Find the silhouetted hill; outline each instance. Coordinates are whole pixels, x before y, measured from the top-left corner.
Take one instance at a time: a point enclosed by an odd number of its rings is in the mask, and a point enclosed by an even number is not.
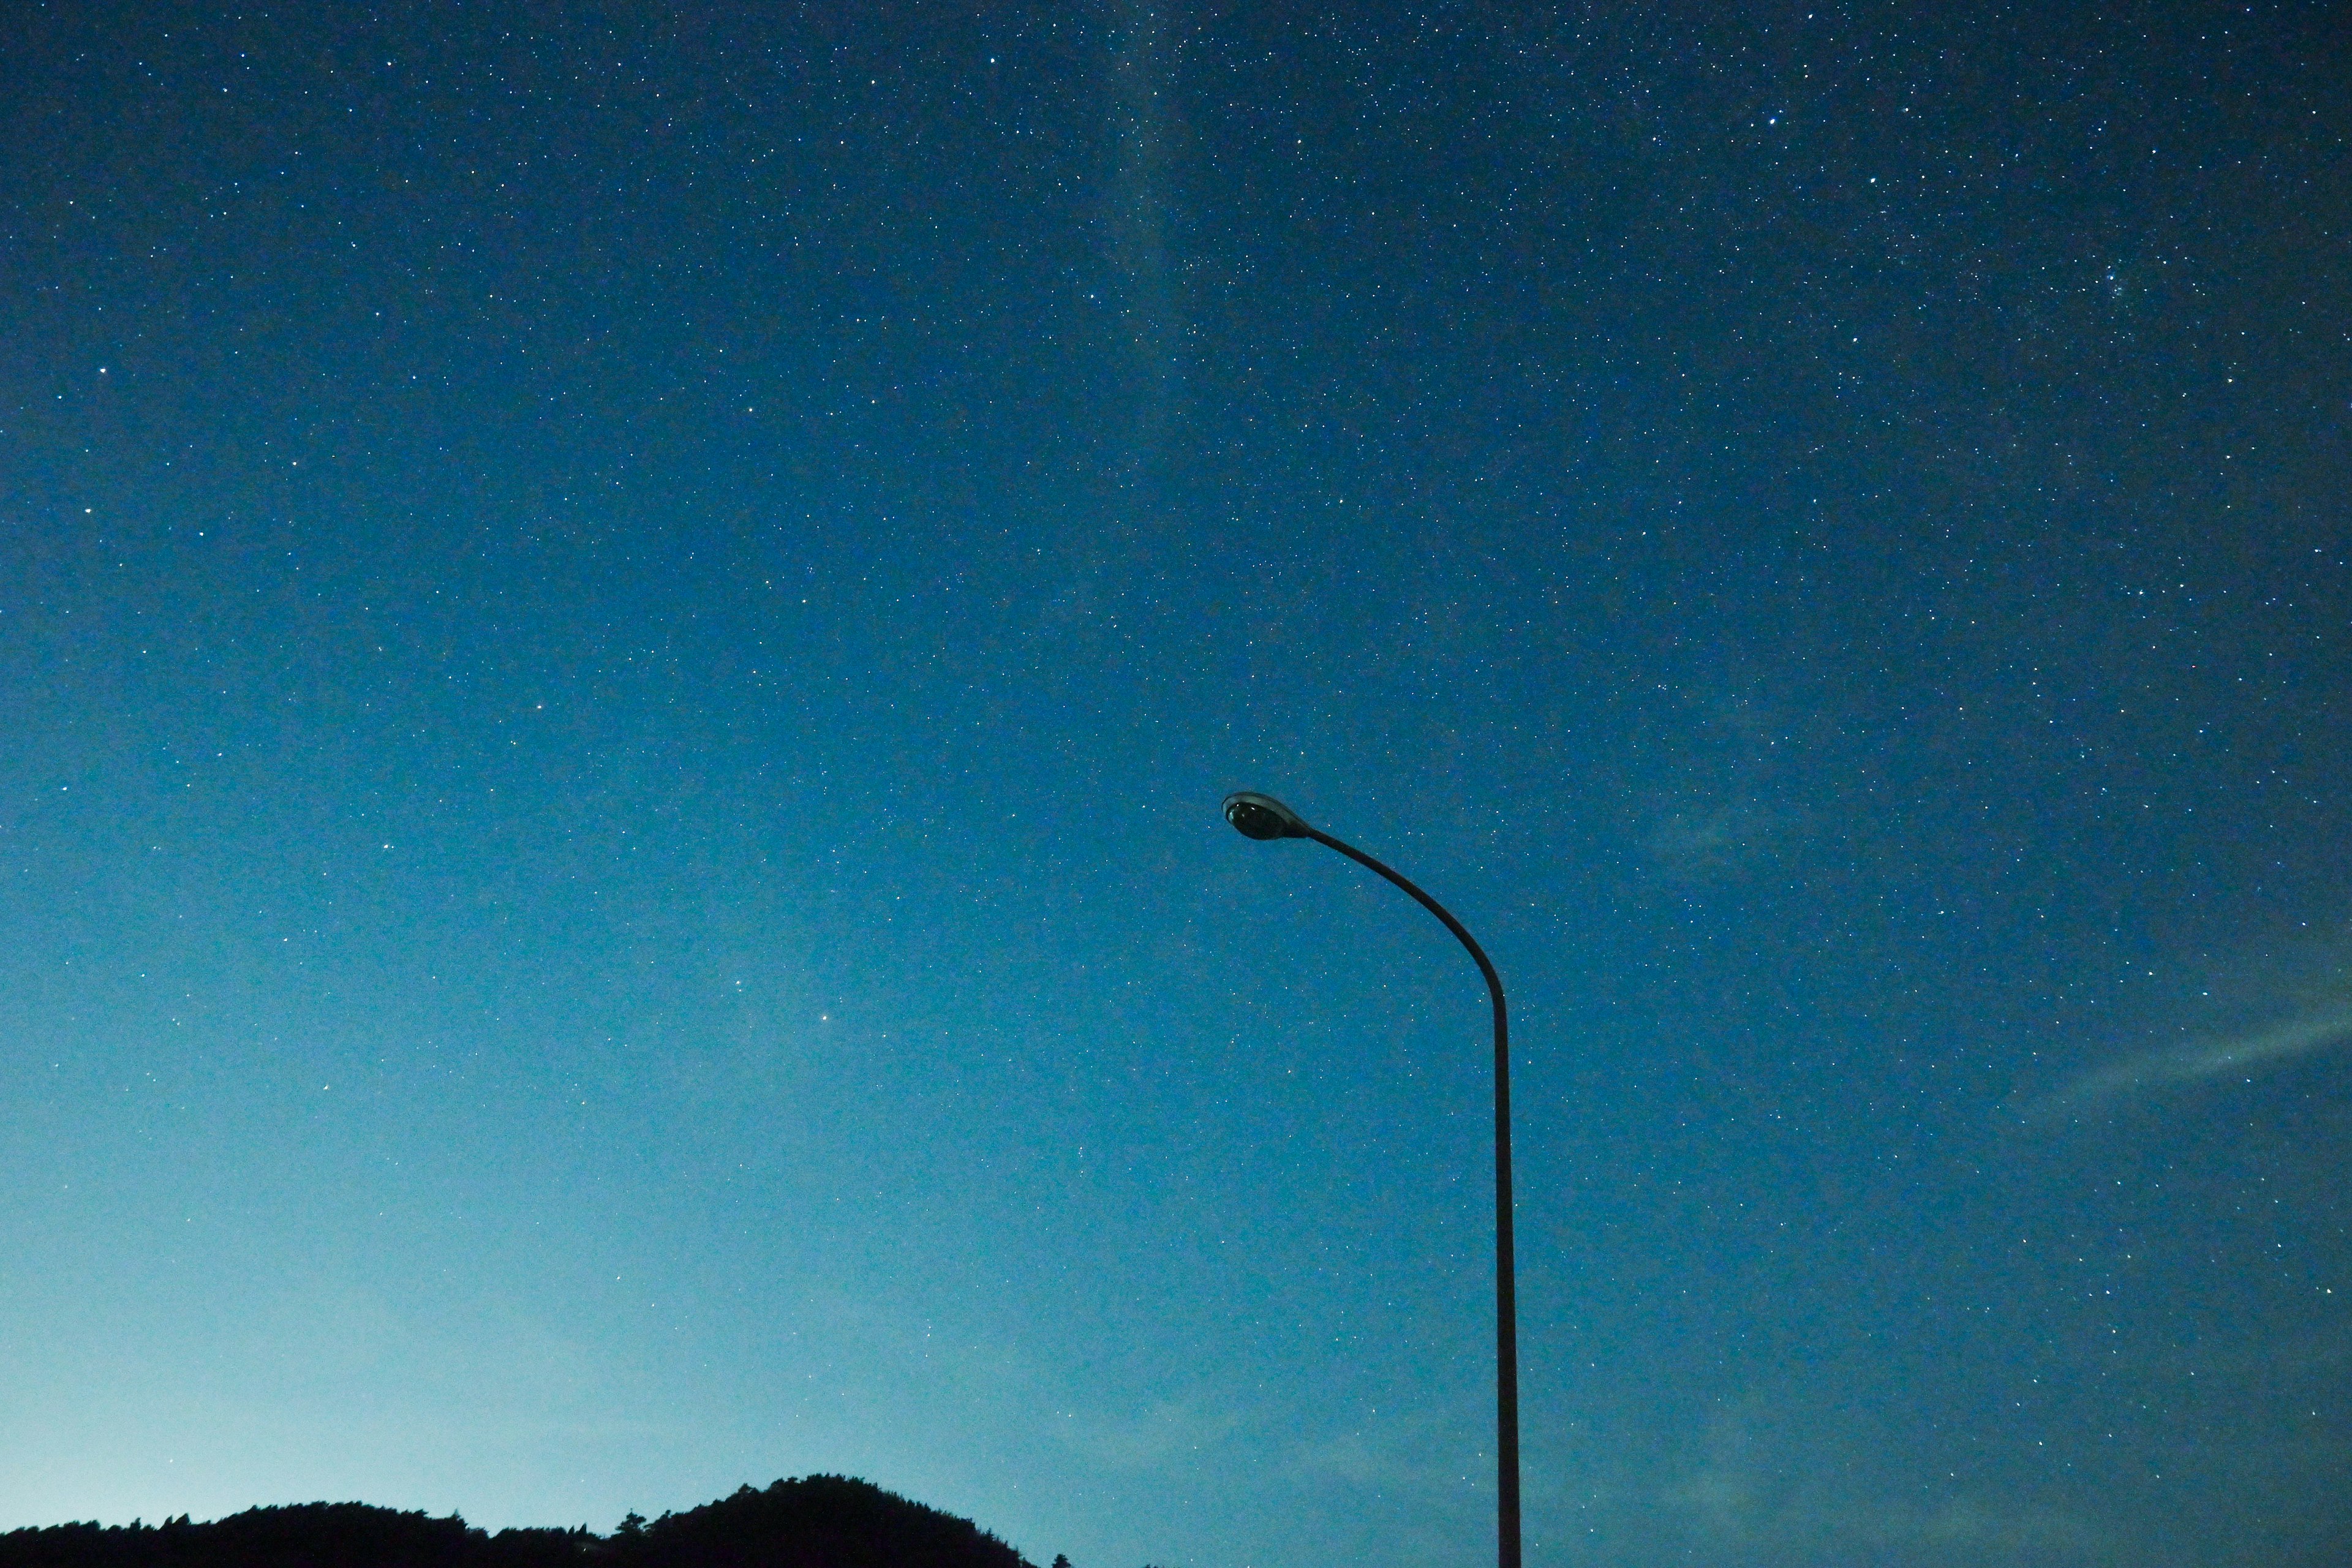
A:
[[[728,1498],[646,1524],[634,1513],[611,1537],[580,1530],[504,1530],[493,1534],[448,1518],[350,1503],[258,1508],[209,1523],[191,1523],[184,1516],[156,1526],[78,1523],[0,1533],[0,1568],[1034,1568],[1004,1542],[964,1521],[849,1478],[814,1476],[776,1482],[762,1491],[747,1486]]]
[[[493,1536],[454,1517],[440,1518],[355,1503],[311,1504],[254,1509],[211,1523],[192,1523],[184,1517],[162,1524],[103,1527],[92,1522],[20,1530],[0,1536],[0,1563],[8,1568],[581,1568],[602,1540],[585,1530],[507,1530]]]
[[[776,1483],[761,1492],[746,1486],[730,1498],[658,1520],[637,1532],[625,1527],[610,1540],[622,1560],[614,1568],[1033,1568],[1011,1546],[964,1520],[912,1502],[860,1480],[817,1476]]]

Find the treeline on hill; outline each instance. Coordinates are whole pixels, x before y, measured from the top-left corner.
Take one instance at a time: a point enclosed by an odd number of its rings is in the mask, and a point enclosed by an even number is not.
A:
[[[648,1523],[633,1512],[609,1537],[581,1529],[506,1529],[492,1534],[462,1521],[355,1503],[320,1503],[253,1509],[213,1522],[193,1524],[184,1516],[155,1526],[74,1523],[0,1533],[0,1568],[1035,1568],[1004,1542],[970,1522],[846,1477],[814,1476],[776,1482],[762,1491],[746,1485],[730,1497]]]

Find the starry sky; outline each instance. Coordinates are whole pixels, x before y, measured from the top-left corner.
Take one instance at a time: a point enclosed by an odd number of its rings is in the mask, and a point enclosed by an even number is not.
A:
[[[1217,816],[1227,790],[1265,789],[1430,888],[1493,953],[1513,1000],[1528,1560],[1531,1564],[2284,1565],[2339,1563],[2352,1537],[2352,811],[2341,784],[2352,726],[2352,96],[2328,6],[1010,4],[213,5],[19,0],[0,51],[0,1528],[346,1498],[503,1524],[612,1525],[809,1471],[856,1474],[1086,1568],[1250,1568],[1492,1560],[1491,1076],[1478,973],[1423,910],[1328,849],[1242,840]]]

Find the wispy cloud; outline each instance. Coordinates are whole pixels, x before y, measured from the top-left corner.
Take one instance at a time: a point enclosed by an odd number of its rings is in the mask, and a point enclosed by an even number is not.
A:
[[[2021,1114],[2028,1121],[2046,1121],[2123,1097],[2193,1084],[2230,1075],[2247,1075],[2318,1052],[2352,1045],[2352,1005],[2340,1005],[2259,1028],[2147,1052],[2082,1074],[2057,1090],[2028,1104]]]
[[[1292,1456],[1295,1468],[1305,1475],[1337,1478],[1359,1486],[1411,1490],[1475,1491],[1492,1463],[1479,1432],[1465,1431],[1458,1421],[1433,1414],[1395,1414],[1336,1430],[1300,1446]]]
[[[1693,879],[1735,871],[1768,853],[1790,825],[1785,816],[1770,808],[1749,801],[1669,816],[1654,826],[1645,842],[1650,851],[1670,874]]]
[[[1094,1410],[1070,1413],[1065,1436],[1075,1447],[1108,1468],[1128,1471],[1155,1471],[1196,1468],[1204,1463],[1203,1453],[1216,1451],[1248,1423],[1245,1411],[1181,1400],[1162,1400],[1138,1410]]]
[[[1979,1568],[1988,1563],[2084,1563],[2113,1560],[2113,1522],[2058,1499],[1970,1490],[1940,1468],[1925,1472],[1884,1465],[1874,1455],[1870,1430],[1806,1390],[1784,1388],[1776,1397],[1752,1393],[1689,1436],[1689,1446],[1653,1490],[1646,1513],[1652,1531],[1677,1541],[1690,1560],[1757,1568],[1766,1565],[1893,1561],[1926,1568]]]

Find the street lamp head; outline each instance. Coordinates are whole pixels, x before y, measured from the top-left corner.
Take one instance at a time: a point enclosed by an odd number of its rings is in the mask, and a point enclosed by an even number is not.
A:
[[[1257,840],[1310,837],[1307,826],[1297,813],[1269,795],[1254,792],[1240,792],[1226,796],[1223,809],[1226,820],[1244,836]]]

